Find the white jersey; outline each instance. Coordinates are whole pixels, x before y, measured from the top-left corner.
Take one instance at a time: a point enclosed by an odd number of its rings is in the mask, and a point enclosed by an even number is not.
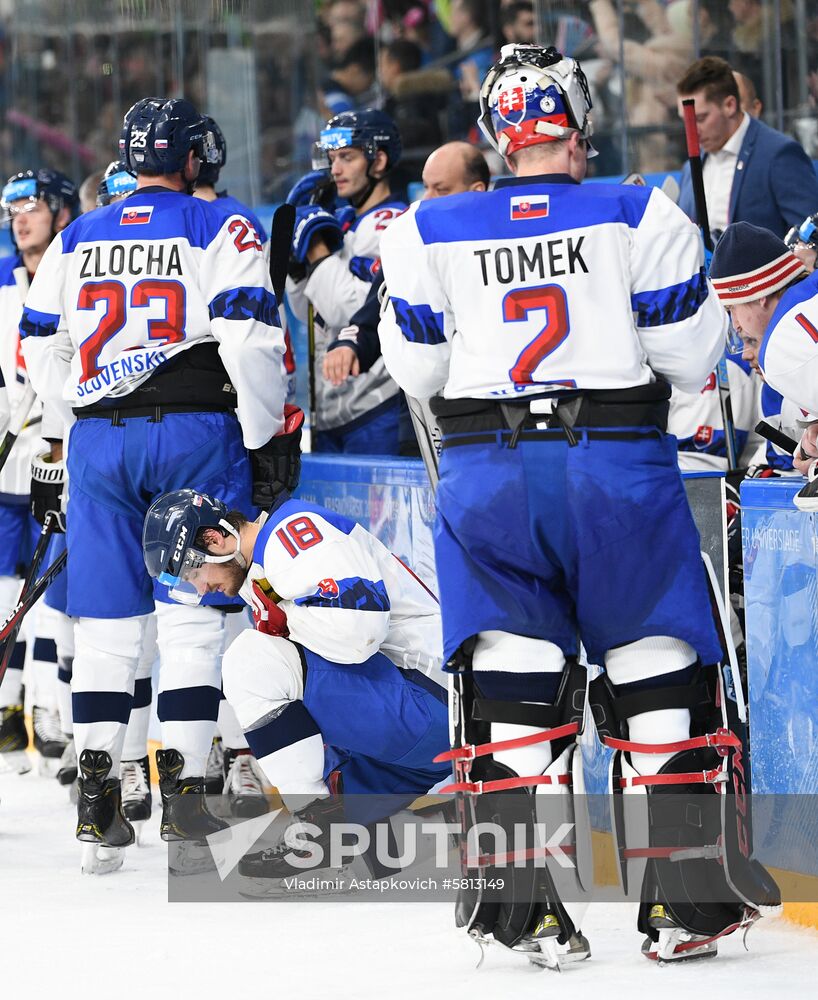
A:
[[[238,399],[238,415],[247,449],[259,448],[281,429],[285,389],[283,369],[284,342],[268,270],[257,234],[248,219],[181,193],[159,188],[140,189],[124,200],[81,217],[56,236],[42,260],[27,298],[20,326],[26,363],[34,386],[44,399],[63,399],[76,408],[125,398],[182,351],[214,341]],[[57,331],[61,314],[67,331]]]
[[[406,209],[404,204],[391,199],[381,203],[355,219],[350,229],[346,232],[342,248],[319,264],[306,279],[298,282],[288,279],[287,292],[292,310],[302,322],[306,322],[308,302],[313,305],[315,328],[315,384],[318,431],[341,427],[365,415],[397,394],[398,387],[387,372],[382,358],[378,358],[369,370],[335,388],[322,375],[323,359],[329,344],[333,342],[364,302],[371,288],[371,282],[358,277],[350,268],[352,262],[374,262],[379,256],[381,234]]]
[[[492,192],[462,194],[417,203],[392,224],[381,240],[381,255],[389,297],[383,308],[379,331],[385,365],[406,393],[423,398],[441,393],[448,398],[498,398],[540,394],[562,388],[609,389],[645,385],[660,376],[687,392],[698,392],[722,351],[726,317],[704,272],[700,232],[659,189],[605,184],[578,186],[566,176],[551,176],[502,180]]]
[[[19,407],[29,385],[29,381],[20,346],[19,326],[25,297],[29,287],[28,273],[19,254],[0,260],[0,369],[6,388],[7,408],[13,414]],[[8,502],[23,503],[30,491],[32,457],[43,449],[42,434],[42,407],[36,399],[24,426],[18,437],[0,474],[0,502],[6,497]],[[5,432],[5,421],[0,425]]]
[[[783,397],[766,383],[762,382],[759,401],[761,417],[768,423],[795,441],[799,441],[803,432],[805,423],[810,420],[810,413]],[[801,475],[793,468],[793,455],[791,450],[782,448],[770,441],[762,440],[750,461],[749,465],[764,466],[774,469],[781,475]]]
[[[759,354],[759,365],[768,384],[785,398],[804,410],[814,413],[818,411],[818,272],[814,272],[785,291],[766,329]]]
[[[698,393],[688,393],[674,388],[671,396],[667,431],[677,437],[679,450],[679,466],[684,471],[727,471],[727,457],[723,421],[716,374],[712,371]],[[739,467],[747,464],[741,457],[751,438],[751,434],[759,418],[756,380],[749,365],[737,358],[727,356],[727,369]]]
[[[266,593],[274,592],[286,617],[291,640],[335,663],[361,663],[380,651],[401,669],[419,669],[444,687],[447,681],[441,669],[442,647],[441,620],[437,600],[419,579],[375,537],[354,521],[310,502],[289,498],[266,520],[255,545],[252,564],[241,595],[250,603],[251,583],[258,580]]]

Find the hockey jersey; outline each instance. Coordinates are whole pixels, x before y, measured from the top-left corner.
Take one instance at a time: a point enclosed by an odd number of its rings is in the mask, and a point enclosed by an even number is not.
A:
[[[759,405],[762,419],[794,440],[799,441],[804,429],[804,425],[810,418],[808,411],[802,409],[771,388],[766,382],[762,382]],[[776,470],[782,474],[798,474],[793,466],[793,456],[791,452],[781,448],[769,441],[764,441],[752,458],[751,464],[767,466]]]
[[[722,352],[726,318],[704,270],[700,234],[686,216],[659,189],[605,184],[578,186],[568,176],[552,175],[503,180],[489,193],[466,193],[417,203],[391,225],[380,242],[388,293],[378,327],[387,368],[407,394],[422,398],[441,393],[448,398],[502,398],[541,394],[568,388],[622,388],[648,383],[658,375],[687,392],[698,392]]]
[[[668,431],[678,437],[679,465],[683,471],[727,471],[727,457],[723,421],[716,374],[711,371],[699,393],[686,393],[674,387],[671,397],[668,420]],[[757,390],[752,368],[738,357],[727,356],[727,370],[739,467],[747,463],[740,458],[758,419]]]
[[[812,413],[818,412],[818,270],[787,289],[782,296],[765,332],[759,354],[759,365],[768,384],[785,398],[799,407]]]
[[[243,214],[229,214],[207,202],[165,189],[146,187],[121,201],[81,217],[56,236],[41,262],[27,298],[20,326],[25,360],[35,387],[44,398],[62,398],[75,408],[126,397],[176,355],[196,345],[217,341],[221,359],[238,396],[238,413],[246,448],[259,448],[281,429],[285,389],[283,367],[284,341],[259,236]],[[57,329],[62,314],[67,332]]]
[[[251,604],[252,581],[258,581],[266,592],[274,593],[286,618],[291,640],[336,663],[362,663],[379,650],[401,669],[418,669],[445,687],[447,679],[442,671],[442,638],[439,608],[436,598],[414,574],[376,538],[357,523],[318,505],[297,499],[288,499],[269,515],[256,541],[251,568],[241,594]]]
[[[20,254],[0,259],[0,369],[6,388],[7,405],[10,413],[15,412],[26,394],[29,381],[21,350],[19,328],[24,300],[29,288],[29,277]],[[42,449],[42,406],[36,399],[0,474],[0,501],[24,503],[30,491],[31,461],[35,454]]]
[[[292,311],[302,322],[306,322],[308,303],[313,304],[315,325],[316,421],[318,431],[341,427],[359,418],[397,394],[398,387],[388,373],[382,359],[378,359],[368,371],[335,387],[322,377],[323,358],[329,344],[335,341],[352,316],[363,305],[372,283],[359,277],[349,267],[354,258],[374,260],[379,257],[379,247],[382,234],[405,209],[404,203],[389,199],[357,217],[345,235],[342,248],[319,264],[306,279],[298,282],[288,279],[287,290]]]

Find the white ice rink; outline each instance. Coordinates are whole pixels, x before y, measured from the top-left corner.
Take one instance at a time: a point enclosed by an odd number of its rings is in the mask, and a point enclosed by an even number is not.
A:
[[[674,967],[655,967],[641,956],[632,905],[601,905],[590,913],[583,928],[592,945],[593,959],[559,974],[535,969],[505,951],[490,950],[480,971],[475,969],[479,949],[454,928],[450,904],[286,903],[168,904],[165,846],[159,841],[157,811],[144,836],[145,846],[129,849],[123,870],[101,878],[80,875],[79,846],[72,837],[75,810],[57,781],[32,774],[0,774],[0,997],[124,1000],[209,1000],[226,997],[279,1000],[403,1000],[520,1000],[564,997],[569,1000],[769,1000],[786,994],[787,1000],[818,997],[818,932],[799,929],[781,920],[764,920],[749,933],[747,953],[738,934],[723,941],[717,959]]]

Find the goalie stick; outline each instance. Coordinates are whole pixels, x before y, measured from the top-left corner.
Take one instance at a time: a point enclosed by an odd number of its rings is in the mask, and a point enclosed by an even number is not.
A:
[[[702,163],[695,117],[695,101],[691,98],[682,100],[686,142],[691,180],[695,202],[697,219],[706,253],[706,269],[709,273],[709,263],[714,247],[710,229],[704,188]],[[726,358],[723,350],[715,371],[716,375],[723,423],[728,464],[728,472],[736,471],[738,464],[738,454]]]

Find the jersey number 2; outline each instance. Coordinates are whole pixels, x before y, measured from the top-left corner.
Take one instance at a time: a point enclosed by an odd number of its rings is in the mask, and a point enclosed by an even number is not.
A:
[[[86,283],[80,289],[77,306],[81,310],[94,310],[99,302],[105,303],[105,309],[95,331],[79,346],[82,368],[81,382],[100,374],[99,357],[106,343],[120,331],[126,322],[126,288],[121,282],[113,280]],[[165,317],[148,320],[148,337],[152,340],[160,340],[165,344],[178,343],[184,339],[186,295],[184,286],[178,281],[171,279],[144,278],[131,288],[130,307],[137,308],[148,306],[153,300],[160,299],[165,301]]]
[[[567,302],[565,292],[559,285],[552,284],[528,288],[520,288],[509,291],[502,300],[504,322],[518,322],[526,320],[530,311],[545,310],[545,324],[535,338],[521,352],[509,373],[510,379],[517,385],[533,384],[533,373],[542,361],[562,344],[570,330]]]

